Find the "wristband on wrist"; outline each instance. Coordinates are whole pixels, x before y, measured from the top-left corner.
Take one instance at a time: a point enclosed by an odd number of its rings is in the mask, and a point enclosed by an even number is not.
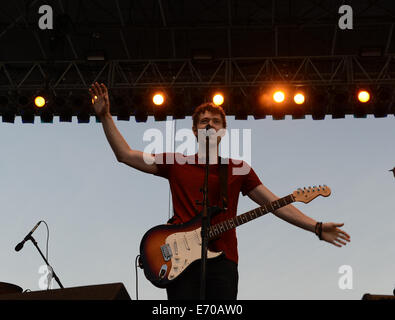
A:
[[[315,233],[321,241],[322,239],[322,222],[317,222],[315,226]]]

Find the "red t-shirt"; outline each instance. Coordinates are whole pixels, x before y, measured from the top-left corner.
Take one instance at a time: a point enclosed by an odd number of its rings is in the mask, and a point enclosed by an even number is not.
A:
[[[158,168],[157,176],[160,176],[169,180],[172,196],[174,215],[170,223],[179,224],[187,222],[201,212],[202,206],[196,205],[196,200],[203,201],[203,194],[199,190],[203,187],[205,172],[205,165],[198,163],[197,154],[190,156],[185,156],[181,154],[167,153],[155,155],[155,161]],[[252,168],[246,162],[242,161],[229,159],[228,170],[228,184],[227,188],[228,196],[228,209],[217,214],[211,218],[211,225],[234,217],[236,217],[238,201],[240,192],[245,195],[262,183]],[[220,238],[209,242],[209,248],[213,251],[223,251],[228,259],[238,263],[238,257],[236,231],[235,228],[222,234]],[[219,164],[214,164],[209,166],[208,187],[209,194],[208,198],[210,206],[218,206],[222,208],[222,201],[220,201],[219,168]]]

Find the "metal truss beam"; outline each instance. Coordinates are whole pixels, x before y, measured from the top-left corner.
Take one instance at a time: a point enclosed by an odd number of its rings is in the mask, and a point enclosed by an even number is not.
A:
[[[123,60],[110,60],[102,63],[78,60],[72,61],[59,61],[49,64],[45,61],[5,62],[0,62],[0,90],[20,90],[41,89],[47,84],[48,88],[55,90],[87,89],[91,82],[98,81],[106,83],[109,88],[132,88],[147,89],[160,87],[165,88],[212,87],[220,88],[269,86],[275,84],[285,84],[301,86],[333,86],[356,85],[395,85],[395,54],[389,54],[379,58],[361,57],[357,55],[297,57],[238,57],[218,59],[203,63],[192,59]]]

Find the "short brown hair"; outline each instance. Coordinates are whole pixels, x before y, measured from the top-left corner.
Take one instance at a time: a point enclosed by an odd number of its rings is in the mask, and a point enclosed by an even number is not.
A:
[[[223,127],[226,128],[227,124],[226,123],[226,115],[222,107],[211,102],[206,102],[196,107],[192,116],[193,122],[193,126],[196,127],[199,119],[199,115],[206,112],[207,111],[211,112],[215,114],[220,114],[223,123]]]

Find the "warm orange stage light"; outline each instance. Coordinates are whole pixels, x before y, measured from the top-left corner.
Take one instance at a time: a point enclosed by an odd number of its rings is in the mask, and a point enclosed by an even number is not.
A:
[[[368,91],[362,90],[363,91],[359,91],[358,96],[358,100],[362,103],[367,103],[370,99],[370,93]]]
[[[45,98],[41,96],[37,96],[34,101],[35,105],[39,108],[44,107],[46,103]]]
[[[222,105],[224,102],[224,96],[222,94],[218,93],[214,95],[213,98],[213,103],[216,105]]]
[[[276,103],[280,103],[284,102],[285,98],[285,93],[282,91],[276,91],[273,95],[273,99]]]
[[[165,99],[164,100],[164,95],[160,93],[158,93],[153,96],[153,103],[158,106],[162,105],[163,104]]]
[[[294,99],[295,103],[298,104],[303,104],[305,102],[305,98],[304,94],[300,93],[296,93],[298,94],[295,94]]]

